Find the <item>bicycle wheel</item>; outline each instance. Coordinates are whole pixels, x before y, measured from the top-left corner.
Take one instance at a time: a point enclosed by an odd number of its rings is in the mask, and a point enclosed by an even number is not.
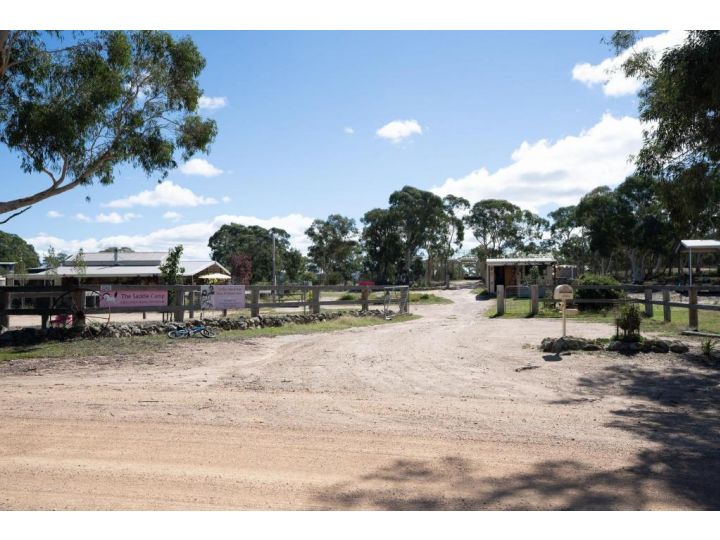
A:
[[[176,330],[178,329],[170,331],[166,334],[171,338],[180,338],[187,337],[189,334],[184,330]]]
[[[207,328],[204,329],[200,331],[201,335],[206,338],[212,338],[216,337],[216,333],[211,330]]]
[[[64,315],[71,315],[73,321],[79,318],[83,319],[89,324],[93,324],[105,327],[110,323],[110,308],[101,308],[87,307],[87,292],[99,298],[100,292],[96,290],[82,287],[78,290],[84,291],[85,295],[83,299],[82,305],[78,305],[75,300],[74,291],[68,291],[55,298],[51,308],[55,312],[59,311]],[[91,312],[88,312],[89,308]]]

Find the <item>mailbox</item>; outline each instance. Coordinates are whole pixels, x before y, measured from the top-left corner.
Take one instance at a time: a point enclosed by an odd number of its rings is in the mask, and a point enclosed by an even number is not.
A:
[[[571,286],[566,284],[562,284],[555,287],[553,297],[555,300],[559,300],[564,301],[573,299],[573,290]]]

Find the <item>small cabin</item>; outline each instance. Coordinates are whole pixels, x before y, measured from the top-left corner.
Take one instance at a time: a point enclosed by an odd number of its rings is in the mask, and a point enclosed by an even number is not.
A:
[[[486,260],[486,283],[488,292],[495,293],[497,285],[504,285],[506,296],[529,296],[528,284],[532,278],[532,268],[536,267],[538,271],[538,279],[537,283],[541,289],[554,286],[555,278],[556,259],[549,257],[527,257],[523,258],[499,258]]]

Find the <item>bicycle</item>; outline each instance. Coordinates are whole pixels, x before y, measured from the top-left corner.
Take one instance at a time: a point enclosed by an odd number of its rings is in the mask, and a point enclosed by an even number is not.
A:
[[[170,331],[167,334],[169,338],[189,338],[198,335],[207,338],[212,338],[216,337],[216,333],[203,324],[188,326]]]

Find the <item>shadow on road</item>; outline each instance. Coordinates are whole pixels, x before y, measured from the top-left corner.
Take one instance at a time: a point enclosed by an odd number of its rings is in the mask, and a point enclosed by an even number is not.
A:
[[[600,472],[577,461],[546,461],[535,464],[528,472],[504,477],[488,476],[481,463],[450,456],[435,461],[399,460],[348,483],[339,484],[317,495],[317,502],[332,508],[371,508],[393,510],[551,509],[605,510],[612,509],[644,509],[658,495],[683,507],[719,510],[720,503],[720,371],[688,356],[680,366],[659,371],[618,364],[608,367],[597,375],[579,379],[578,396],[571,396],[545,405],[559,407],[597,399],[606,395],[621,395],[636,398],[630,407],[612,411],[613,417],[606,427],[630,432],[646,441],[646,448],[638,453],[630,467]]]

